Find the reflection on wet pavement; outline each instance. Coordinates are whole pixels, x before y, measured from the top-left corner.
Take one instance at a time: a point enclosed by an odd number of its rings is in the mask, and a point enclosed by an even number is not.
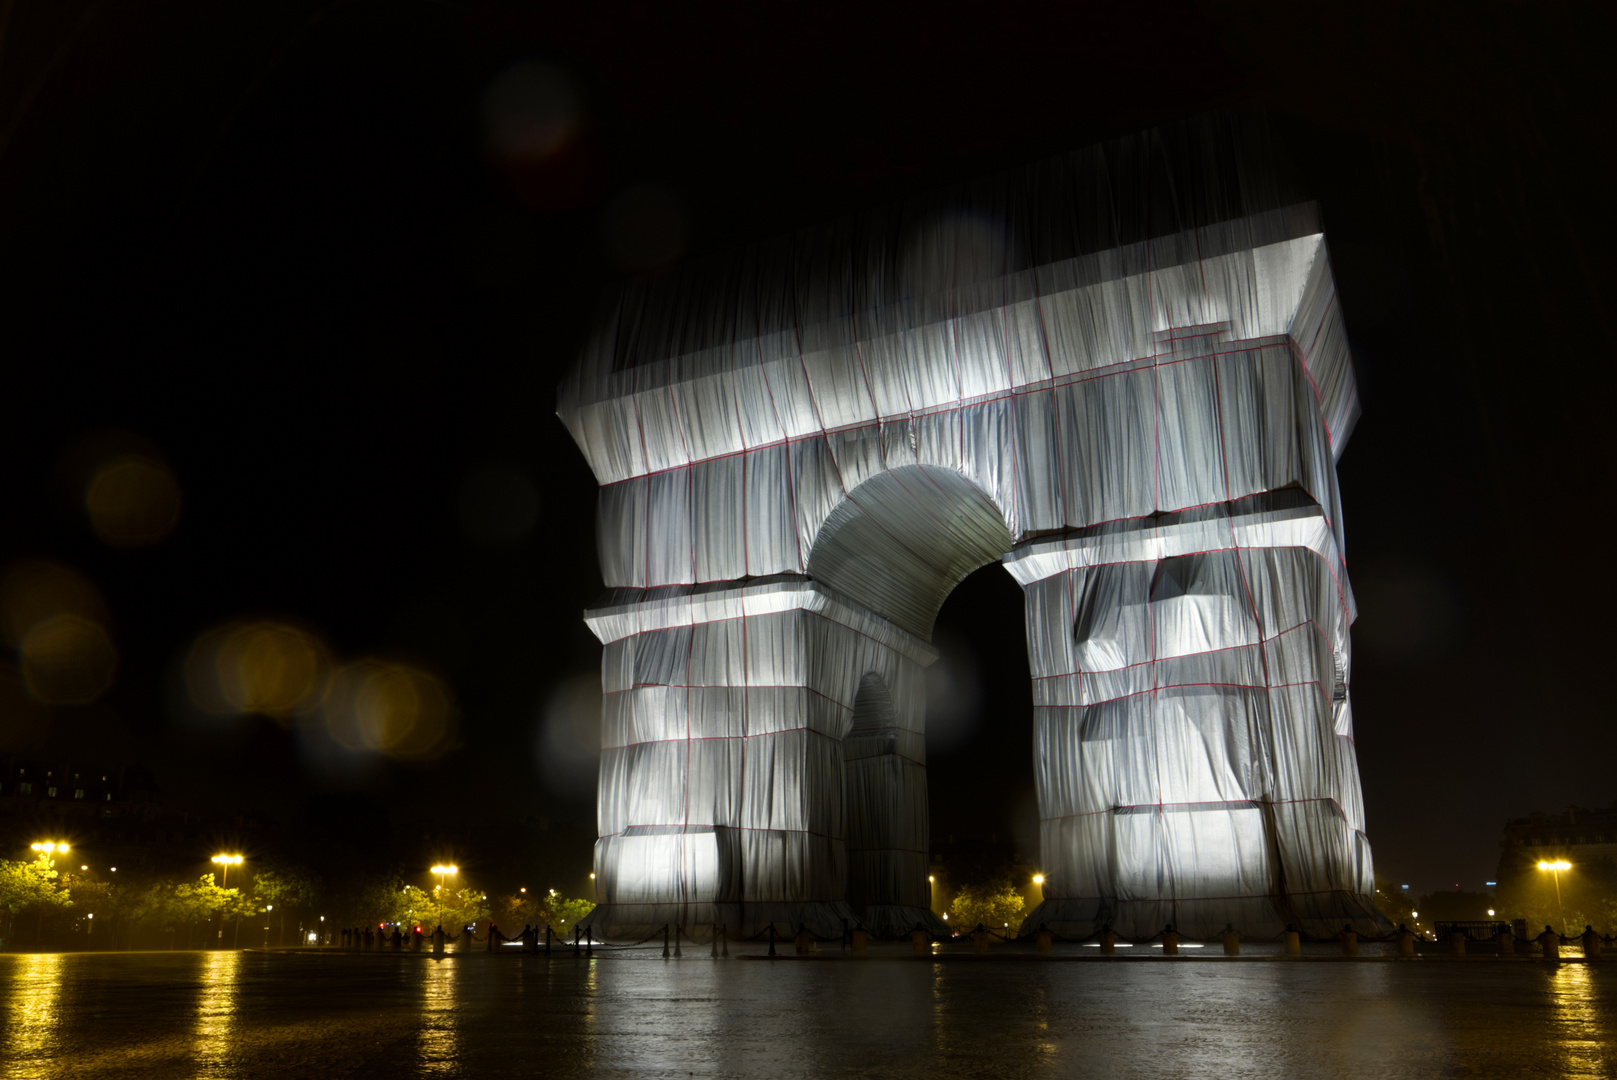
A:
[[[45,1069],[31,1063],[48,1061],[56,1055],[54,1040],[59,1030],[58,1015],[64,956],[58,954],[39,954],[9,958],[12,968],[10,984],[6,989],[6,1022],[4,1040],[7,1075],[21,1079],[47,1076]]]
[[[0,956],[0,1073],[9,1078],[499,1077],[503,1076],[894,1077],[1245,1076],[1256,1077],[1594,1077],[1617,1073],[1617,963],[1220,963],[857,962],[662,961],[654,956],[459,957],[171,952]]]

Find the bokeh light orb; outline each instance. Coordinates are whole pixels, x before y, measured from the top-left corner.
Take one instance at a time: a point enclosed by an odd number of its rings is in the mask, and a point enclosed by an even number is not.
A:
[[[10,565],[0,577],[0,634],[17,652],[18,670],[25,690],[34,701],[49,705],[85,704],[96,699],[111,686],[119,660],[107,626],[106,610],[97,591],[85,578],[63,565],[33,559]]]
[[[308,630],[283,622],[265,620],[220,626],[200,635],[187,657],[185,672],[188,692],[197,709],[214,716],[260,714],[283,720],[316,707],[326,690],[332,666],[329,651],[319,637]]]
[[[491,149],[498,158],[536,163],[557,153],[576,135],[582,116],[582,102],[575,84],[564,71],[544,63],[526,62],[510,66],[491,82],[484,95],[482,108],[485,130]]]
[[[105,622],[105,609],[98,592],[83,576],[60,564],[39,560],[27,560],[9,565],[0,576],[0,632],[9,646],[18,647],[34,625],[58,615],[71,614],[91,621]]]
[[[179,485],[167,466],[144,456],[129,454],[108,460],[96,470],[85,489],[84,504],[96,535],[110,546],[122,548],[154,545],[164,539],[179,522],[182,501]]]
[[[378,752],[403,761],[435,760],[454,745],[456,712],[453,697],[445,683],[433,674],[409,664],[367,658],[341,667],[333,676],[322,702],[331,739],[349,750]]]
[[[40,702],[53,705],[84,704],[95,700],[111,685],[117,666],[117,653],[104,627],[98,622],[76,614],[62,613],[40,621],[30,628],[19,646],[19,661],[28,691]]]

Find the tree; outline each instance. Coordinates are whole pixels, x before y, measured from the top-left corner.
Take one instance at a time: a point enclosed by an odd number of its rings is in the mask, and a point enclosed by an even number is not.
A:
[[[278,944],[284,945],[285,919],[288,909],[299,909],[313,902],[318,892],[318,880],[308,873],[292,868],[270,868],[259,870],[254,877],[253,887],[256,901],[272,908],[279,917]]]
[[[58,873],[50,856],[42,854],[31,862],[0,861],[0,907],[7,915],[7,936],[9,937],[17,915],[29,910],[36,914],[36,938],[38,937],[45,912],[71,907],[72,901],[69,892],[57,884]]]
[[[979,925],[1003,931],[1008,927],[1014,930],[1020,923],[1025,902],[1008,878],[998,878],[983,884],[963,886],[949,907],[949,923],[958,932],[966,932],[974,929]]]
[[[99,944],[99,948],[108,949],[114,947],[114,935],[119,931],[128,906],[128,891],[125,885],[75,875],[64,879],[72,899],[74,907],[85,915],[85,929],[92,945]]]
[[[196,882],[180,883],[164,880],[153,882],[140,892],[130,904],[129,920],[170,935],[168,944],[173,945],[173,936],[182,925],[187,932],[186,949],[192,946],[194,928],[200,923],[205,925],[217,917],[220,923],[221,937],[224,923],[232,917],[237,919],[253,910],[253,905],[237,888],[225,889],[215,884],[213,874],[209,873],[201,876]]]
[[[548,893],[531,898],[523,894],[508,898],[504,902],[512,927],[519,923],[536,926],[550,925],[553,934],[565,937],[596,907],[590,900],[569,898],[551,889]]]

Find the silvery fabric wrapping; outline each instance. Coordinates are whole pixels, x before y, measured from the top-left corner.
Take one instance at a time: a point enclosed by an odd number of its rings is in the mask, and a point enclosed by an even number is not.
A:
[[[1000,558],[1025,587],[1046,901],[1029,922],[1085,934],[1108,920],[1123,934],[1148,935],[1170,921],[1197,935],[1234,923],[1248,934],[1376,928],[1347,693],[1352,615],[1334,465],[1358,413],[1352,369],[1317,210],[1267,179],[1270,150],[1262,125],[1216,120],[1120,141],[702,262],[613,293],[558,408],[602,485],[597,522],[602,573],[614,592],[587,616],[605,646],[597,931],[638,935],[666,923],[840,933],[845,918],[884,934],[937,924],[928,910],[923,677],[936,610],[966,573]]]

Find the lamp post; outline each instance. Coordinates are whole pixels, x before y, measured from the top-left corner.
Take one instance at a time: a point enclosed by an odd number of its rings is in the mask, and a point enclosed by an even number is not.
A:
[[[217,854],[210,859],[212,863],[220,865],[222,869],[221,876],[221,889],[227,888],[228,872],[231,865],[241,865],[244,861],[242,855]],[[223,912],[221,908],[221,920],[220,927],[217,933],[217,937],[222,943],[223,929]],[[238,914],[237,931],[237,943],[239,943],[239,916]]]
[[[241,865],[244,860],[240,854],[230,855],[221,854],[212,857],[211,862],[221,865],[222,869],[221,876],[221,888],[227,888],[228,872],[231,865]]]
[[[64,842],[43,841],[34,843],[30,846],[32,850],[46,856],[56,853],[64,854],[70,851],[70,846]]]
[[[437,895],[439,912],[438,924],[441,928],[443,916],[443,902],[442,891],[446,884],[447,876],[458,873],[458,867],[452,864],[447,865],[436,865],[431,868],[431,872],[439,877],[439,884],[434,888]]]
[[[1571,870],[1571,864],[1567,861],[1563,859],[1551,861],[1540,861],[1536,867],[1541,871],[1549,870],[1553,874],[1557,899],[1558,915],[1563,935],[1566,929],[1563,906],[1559,889],[1559,872],[1563,870]]]

